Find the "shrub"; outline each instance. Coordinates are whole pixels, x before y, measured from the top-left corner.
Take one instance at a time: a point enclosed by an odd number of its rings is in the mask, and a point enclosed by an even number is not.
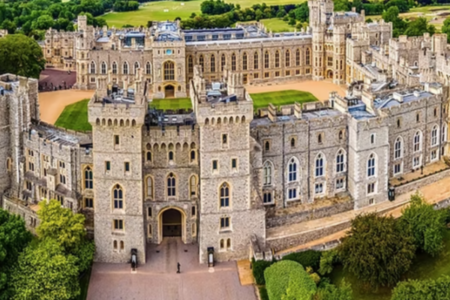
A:
[[[283,257],[283,260],[289,260],[297,262],[306,268],[307,267],[312,267],[314,271],[319,269],[322,252],[313,250],[308,250],[303,252],[292,253]]]
[[[337,253],[337,251],[333,249],[333,250],[326,251],[322,253],[322,255],[320,259],[320,267],[318,271],[321,275],[324,275],[329,274],[332,272],[334,264],[337,263],[338,258]]]
[[[330,282],[324,282],[324,284],[321,283],[321,284],[314,299],[317,300],[351,300],[352,298],[352,290],[350,284],[346,283],[345,279],[344,281],[343,279],[342,284],[339,288],[334,285],[329,283]]]
[[[275,263],[265,270],[265,276],[267,292],[270,300],[311,300],[315,294],[317,288],[314,282],[301,265],[293,261],[284,260]]]
[[[442,300],[446,300],[450,299],[450,277],[444,276],[434,280],[430,279],[421,281],[417,280],[410,280],[401,282],[394,288],[391,300],[421,300],[425,299]]]
[[[274,263],[272,261],[268,261],[260,260],[258,261],[253,261],[252,266],[252,272],[255,279],[257,285],[263,285],[265,284],[264,271]]]
[[[269,300],[269,298],[266,287],[265,286],[261,286],[260,288],[259,286],[259,290],[260,298],[262,300]]]

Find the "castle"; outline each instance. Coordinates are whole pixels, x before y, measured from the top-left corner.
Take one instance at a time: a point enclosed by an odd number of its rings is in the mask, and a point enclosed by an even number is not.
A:
[[[324,208],[322,216],[376,204],[387,201],[389,181],[441,160],[448,155],[448,81],[450,73],[446,35],[393,39],[391,23],[365,23],[363,12],[334,13],[332,0],[309,0],[311,26],[304,32],[269,34],[260,24],[238,25],[235,29],[181,30],[176,22],[155,23],[150,29],[121,30],[95,29],[80,15],[77,33],[60,33],[49,29],[43,48],[48,64],[77,70],[77,88],[97,90],[89,102],[88,113],[93,133],[79,133],[56,128],[40,121],[36,80],[5,74],[0,77],[0,109],[4,116],[0,157],[5,158],[6,168],[0,168],[0,187],[3,208],[23,216],[31,230],[40,222],[36,217],[37,203],[45,199],[58,199],[62,205],[87,216],[87,227],[93,234],[96,246],[96,262],[128,262],[131,249],[137,249],[139,261],[143,263],[152,257],[146,251],[148,243],[161,243],[165,236],[180,236],[184,243],[199,243],[199,262],[206,262],[208,249],[214,247],[217,261],[237,259],[259,254],[270,256],[270,249],[281,249],[299,241],[295,237],[277,236],[267,230],[297,222],[318,207]],[[293,79],[332,80],[335,84],[348,84],[349,90],[345,98],[333,93],[325,101],[254,110],[252,99],[244,86]],[[193,109],[162,113],[149,107],[149,100],[171,96],[180,97],[189,95]]]

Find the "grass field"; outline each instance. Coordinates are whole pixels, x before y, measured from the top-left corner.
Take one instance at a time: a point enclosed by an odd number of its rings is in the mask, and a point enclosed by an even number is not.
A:
[[[182,19],[188,18],[193,12],[200,14],[200,5],[203,0],[194,0],[185,2],[179,1],[161,1],[144,3],[137,11],[125,12],[113,12],[100,16],[107,21],[108,26],[113,26],[119,28],[126,24],[134,25],[135,26],[146,25],[148,21],[163,21],[170,20],[172,21],[179,16]],[[297,4],[304,2],[304,0],[268,0],[264,2],[268,5]],[[236,3],[240,4],[242,8],[249,7],[255,4],[263,2],[252,0],[244,0],[236,2]]]
[[[271,92],[254,94],[250,94],[253,100],[254,108],[256,111],[257,109],[267,107],[269,103],[271,103],[276,106],[291,104],[296,103],[294,102],[303,103],[317,101],[317,98],[310,93],[301,91],[293,90],[285,90],[287,91]]]
[[[73,130],[80,131],[89,131],[93,129],[88,121],[88,113],[87,111],[89,99],[86,99],[67,106],[65,108],[55,123],[55,126]]]
[[[445,236],[445,241],[444,239],[445,246],[440,255],[434,257],[424,254],[418,254],[415,259],[411,268],[405,276],[404,280],[409,279],[435,279],[442,275],[450,276],[450,230],[447,230]],[[391,290],[388,288],[379,288],[377,292],[372,292],[368,287],[363,285],[358,279],[343,270],[342,265],[334,269],[331,275],[331,282],[339,285],[343,278],[352,285],[353,295],[353,299],[358,300],[389,300],[391,296]]]
[[[286,22],[281,19],[276,18],[273,18],[269,19],[265,19],[261,20],[261,21],[268,30],[272,30],[274,32],[291,32],[295,30],[295,27],[290,25]]]
[[[177,98],[175,99],[153,99],[150,105],[151,108],[155,108],[159,110],[168,110],[191,109],[192,107],[191,101],[190,98]]]

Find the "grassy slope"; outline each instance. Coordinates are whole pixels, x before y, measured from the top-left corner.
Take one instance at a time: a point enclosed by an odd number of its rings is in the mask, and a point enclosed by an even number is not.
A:
[[[445,247],[439,256],[434,257],[424,254],[417,255],[410,270],[406,274],[404,279],[435,279],[442,275],[450,275],[450,230],[447,230],[445,236]],[[340,266],[334,269],[331,275],[332,282],[338,284],[339,284],[345,276],[347,282],[351,283],[353,291],[353,299],[358,300],[389,300],[391,296],[391,290],[388,288],[381,288],[376,292],[372,292],[368,287],[363,285],[358,279],[344,271],[342,267]]]
[[[295,27],[290,25],[286,22],[281,19],[276,18],[273,18],[269,19],[265,19],[261,20],[261,21],[268,30],[272,30],[274,32],[293,32],[295,29]]]
[[[192,106],[190,98],[178,98],[174,99],[153,99],[150,105],[151,108],[155,108],[159,110],[171,110],[186,109],[190,109],[193,107]]]
[[[286,90],[288,91],[271,92],[265,93],[251,94],[252,100],[253,98],[254,106],[255,110],[260,108],[267,107],[269,103],[271,103],[276,106],[284,105],[288,104],[292,104],[295,102],[303,103],[308,102],[317,101],[317,98],[312,95],[311,93],[294,90]]]
[[[55,126],[78,131],[88,131],[92,130],[92,128],[88,121],[87,107],[88,105],[89,99],[86,99],[67,106],[65,108],[55,123]]]

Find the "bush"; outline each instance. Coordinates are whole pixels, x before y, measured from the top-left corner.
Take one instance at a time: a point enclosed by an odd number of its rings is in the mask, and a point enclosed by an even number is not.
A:
[[[274,263],[272,261],[268,261],[260,260],[258,261],[253,261],[252,266],[252,272],[255,279],[257,285],[264,285],[265,283],[264,271]]]
[[[450,299],[450,277],[446,276],[442,276],[436,280],[431,280],[433,279],[418,281],[420,280],[412,280],[401,282],[394,288],[391,300],[421,300],[425,299],[442,300],[446,300]]]
[[[318,271],[321,275],[324,275],[329,274],[332,272],[334,264],[338,261],[337,251],[333,249],[333,250],[326,251],[322,253],[322,255],[320,259],[320,267]]]
[[[283,260],[289,260],[297,262],[306,268],[307,267],[312,267],[315,271],[319,269],[320,264],[320,260],[322,255],[322,252],[313,250],[309,250],[302,252],[292,253],[283,257]]]
[[[324,282],[324,284],[321,284],[314,299],[317,300],[351,300],[352,298],[352,290],[350,284],[346,283],[345,279],[342,282],[342,286],[338,288],[338,287],[327,282]]]
[[[261,286],[260,288],[259,286],[260,299],[263,300],[269,300],[269,298],[266,287],[265,286]]]
[[[275,263],[265,270],[265,276],[267,292],[270,300],[311,300],[315,294],[317,289],[316,285],[309,275],[301,265],[293,261],[284,260]]]

